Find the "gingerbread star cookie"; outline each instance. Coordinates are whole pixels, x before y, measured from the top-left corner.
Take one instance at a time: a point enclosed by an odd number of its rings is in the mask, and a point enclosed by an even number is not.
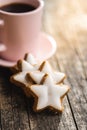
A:
[[[52,76],[53,79],[55,83],[59,83],[63,82],[64,78],[65,80],[66,75],[64,73],[58,72],[53,70],[48,61],[44,61],[40,66],[39,70]]]
[[[65,95],[66,95],[70,88],[66,85],[60,84],[55,84],[52,77],[50,75],[46,74],[44,76],[41,84],[38,84],[32,85],[29,87],[31,92],[35,99],[34,105],[34,109],[35,111],[39,111],[44,109],[48,107],[54,110],[59,111],[63,111],[62,101]]]
[[[31,85],[33,82],[29,79],[28,81],[26,78],[26,74],[29,72],[38,70],[39,66],[39,64],[37,64],[36,60],[34,58],[31,54],[26,54],[25,59],[26,60],[19,60],[17,63],[16,68],[18,69],[18,73],[17,71],[16,74],[15,73],[12,77],[11,75],[10,81],[16,85],[22,87],[28,97],[29,94],[28,91],[29,91],[28,89],[29,85]]]
[[[22,60],[22,62],[21,60],[19,64],[20,68],[20,72],[19,72],[11,77],[11,81],[14,83],[18,83],[16,82],[20,83],[21,86],[22,84],[27,86],[28,85],[28,81],[25,79],[27,72],[33,71],[37,69],[29,63],[25,62],[27,61]],[[19,62],[19,61],[18,60],[18,62]]]
[[[35,66],[37,69],[39,66],[40,62],[37,60],[36,59],[32,54],[28,53],[26,53],[24,57],[24,60],[21,61],[25,61],[25,62],[30,64],[31,66]],[[11,68],[12,72],[15,73],[22,71],[21,69],[20,71],[21,67],[20,69],[20,64],[21,60],[19,60],[16,65],[15,65],[12,67]]]
[[[39,66],[39,65],[36,60],[33,56],[34,55],[28,54],[26,54],[24,60],[19,60],[17,63],[16,68],[18,69],[18,73],[17,73],[11,77],[11,80],[14,84],[16,80],[16,84],[17,82],[20,83],[22,86],[22,84],[27,86],[28,85],[28,81],[26,81],[25,76],[26,78],[26,73],[29,73],[27,72],[38,70]]]

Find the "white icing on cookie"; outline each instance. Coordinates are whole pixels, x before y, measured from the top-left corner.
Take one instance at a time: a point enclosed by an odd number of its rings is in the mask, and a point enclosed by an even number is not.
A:
[[[15,75],[14,75],[13,79],[17,82],[21,83],[27,86],[29,85],[27,80],[25,78],[27,72],[25,71],[23,72],[21,72]]]
[[[42,66],[41,71],[50,75],[51,75],[54,80],[55,83],[59,83],[63,81],[65,78],[66,77],[64,73],[53,71],[48,61],[46,61],[41,64],[45,63],[44,64],[43,67]]]
[[[45,73],[38,71],[34,71],[30,72],[26,75],[30,75],[28,76],[31,77],[35,83],[40,84],[41,81],[45,74]]]
[[[35,58],[32,54],[29,53],[29,55],[28,53],[25,60],[32,65],[34,65],[38,64],[37,60]]]
[[[21,63],[21,67],[22,71],[27,71],[32,70],[30,71],[35,70],[35,67],[33,66],[29,63],[24,60],[22,60]]]
[[[63,109],[61,101],[61,97],[63,96],[68,92],[69,88],[67,85],[60,84],[56,85],[58,84],[55,85],[53,81],[52,77],[47,75],[46,79],[45,80],[43,85],[34,85],[30,86],[30,89],[33,93],[34,94],[38,97],[37,106],[36,105],[36,110],[39,110],[44,109],[44,108],[49,106],[50,108],[50,106],[57,110],[58,110],[62,111]]]

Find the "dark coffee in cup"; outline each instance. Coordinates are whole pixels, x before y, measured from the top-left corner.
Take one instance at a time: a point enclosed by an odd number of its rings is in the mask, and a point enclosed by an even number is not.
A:
[[[12,4],[5,5],[1,7],[0,6],[0,10],[13,13],[23,13],[35,10],[36,8],[33,6],[28,4],[22,3],[10,3]]]

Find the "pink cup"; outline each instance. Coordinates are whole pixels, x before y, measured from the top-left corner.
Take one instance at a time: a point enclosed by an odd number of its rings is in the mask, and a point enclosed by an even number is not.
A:
[[[41,26],[41,18],[43,10],[43,6],[44,4],[42,0],[0,0],[0,5],[1,7],[8,4],[15,3],[25,3],[35,6],[33,7],[37,8],[32,11],[23,13],[16,13],[8,12],[1,10],[0,11],[0,57],[1,57],[7,60],[12,61],[17,61],[19,59],[23,58],[25,53],[33,53],[31,54],[36,55],[38,50],[38,47],[40,43],[38,42]]]

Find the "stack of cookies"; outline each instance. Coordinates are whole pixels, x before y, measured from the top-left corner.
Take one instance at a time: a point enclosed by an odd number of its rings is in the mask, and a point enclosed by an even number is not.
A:
[[[24,59],[23,60],[19,60],[15,66],[12,69],[15,74],[11,76],[11,82],[15,84],[16,86],[20,86],[24,91],[27,97],[28,96],[33,96],[35,100],[34,101],[33,110],[36,111],[40,111],[46,108],[47,108],[58,111],[63,111],[62,101],[64,97],[70,89],[70,87],[66,85],[63,84],[63,82],[65,78],[66,77],[64,73],[54,71],[50,65],[48,61],[44,61],[41,63],[34,58],[31,54],[26,54]]]

